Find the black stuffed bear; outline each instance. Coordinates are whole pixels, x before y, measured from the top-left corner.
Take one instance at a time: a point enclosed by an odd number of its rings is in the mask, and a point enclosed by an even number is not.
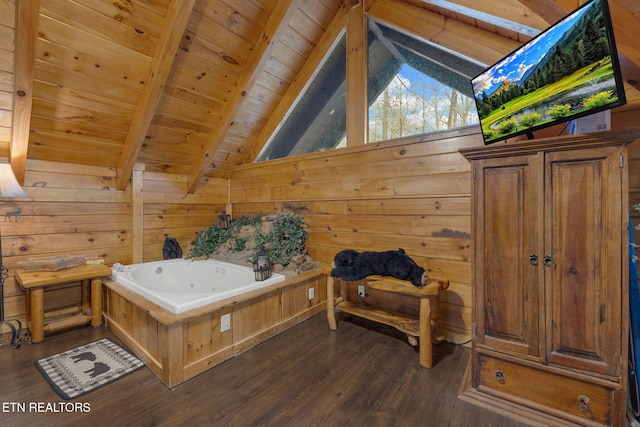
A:
[[[178,242],[175,238],[166,237],[163,247],[163,258],[166,260],[171,259],[182,258],[182,250]]]
[[[360,252],[350,249],[339,252],[334,258],[333,268],[330,274],[334,277],[350,281],[363,279],[369,275],[376,275],[391,276],[403,280],[409,281],[416,286],[424,286],[428,279],[426,271],[415,263],[405,252],[402,248],[396,251],[372,252]]]

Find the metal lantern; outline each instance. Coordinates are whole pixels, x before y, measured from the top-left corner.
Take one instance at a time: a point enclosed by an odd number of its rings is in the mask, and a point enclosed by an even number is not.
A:
[[[262,281],[268,279],[271,275],[270,259],[269,254],[265,249],[263,245],[260,250],[256,254],[254,258],[253,264],[253,268],[255,275],[255,281]]]
[[[219,224],[222,229],[229,229],[231,222],[231,215],[227,214],[225,210],[224,209],[218,218],[219,220]]]

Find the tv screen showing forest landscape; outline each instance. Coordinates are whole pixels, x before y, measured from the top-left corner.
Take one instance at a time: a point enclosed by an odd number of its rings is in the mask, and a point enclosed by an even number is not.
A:
[[[485,143],[488,144],[523,134],[533,137],[533,131],[627,103],[614,41],[611,20],[606,0],[594,0],[587,3],[473,79],[472,86]]]

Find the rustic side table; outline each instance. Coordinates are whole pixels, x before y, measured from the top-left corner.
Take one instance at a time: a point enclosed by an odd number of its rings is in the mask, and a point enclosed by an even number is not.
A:
[[[62,329],[91,323],[92,327],[102,325],[102,278],[111,275],[111,269],[102,263],[94,265],[85,265],[57,271],[46,271],[30,272],[20,268],[16,269],[16,281],[25,289],[26,297],[26,319],[33,343],[38,343],[44,340],[44,334]],[[81,281],[81,306],[44,313],[44,289],[76,281]]]

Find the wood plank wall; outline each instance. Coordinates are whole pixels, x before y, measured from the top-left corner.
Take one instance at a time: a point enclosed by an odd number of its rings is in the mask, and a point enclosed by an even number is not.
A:
[[[11,132],[13,101],[14,67],[15,13],[15,0],[0,1],[0,156],[8,156],[9,152],[9,143],[11,136]]]
[[[109,266],[116,262],[127,264],[132,262],[134,249],[132,239],[132,195],[131,186],[125,191],[116,191],[115,172],[113,168],[28,160],[24,189],[31,199],[0,203],[0,224],[3,260],[9,275],[5,285],[5,318],[24,320],[25,309],[24,292],[14,279],[17,262],[33,258],[67,254],[72,255],[103,256]],[[193,194],[186,194],[187,177],[182,175],[157,174],[145,172],[143,180],[143,245],[141,249],[144,262],[162,259],[162,248],[165,236],[176,237],[186,254],[190,250],[199,231],[210,226],[224,208],[227,201],[227,181],[212,179]],[[45,310],[78,304],[80,294],[78,285],[72,283],[57,290],[48,290],[45,296]],[[21,216],[10,221],[3,221],[5,213],[22,208]]]
[[[242,166],[238,168],[231,181],[234,216],[276,212],[287,209],[304,214],[309,224],[309,252],[317,261],[329,262],[340,249],[381,250],[402,247],[435,278],[450,278],[452,285],[444,296],[441,325],[450,341],[462,342],[470,332],[469,193],[468,163],[456,152],[459,148],[481,144],[476,131],[458,131],[422,138],[414,138]],[[24,293],[14,280],[16,262],[30,258],[64,254],[104,256],[107,263],[131,263],[134,249],[132,243],[132,191],[116,191],[114,169],[31,160],[27,165],[25,188],[32,199],[0,204],[0,217],[19,208],[23,210],[17,221],[2,221],[2,253],[10,274],[5,286],[5,310],[7,319],[24,319]],[[144,172],[143,182],[143,260],[148,261],[161,259],[164,236],[176,237],[187,254],[199,232],[213,223],[227,203],[227,180],[213,178],[194,194],[186,194],[187,176]],[[640,142],[630,146],[630,204],[640,203]],[[46,297],[47,308],[52,309],[75,304],[79,297],[78,286],[68,286]],[[616,123],[616,128],[632,125],[637,111],[631,111]],[[632,211],[632,224],[640,225],[640,212]],[[636,230],[636,241],[640,241],[640,232]]]
[[[0,204],[0,216],[4,218],[7,212],[22,209],[20,216],[9,221],[5,220],[1,222],[3,262],[8,269],[9,276],[5,284],[5,314],[7,319],[24,319],[24,291],[15,283],[14,272],[18,262],[33,258],[67,254],[72,255],[103,256],[107,263],[130,259],[131,255],[130,196],[129,191],[115,191],[115,170],[111,168],[64,164],[39,161],[28,161],[24,187],[31,199],[11,201]],[[74,304],[79,296],[78,286],[69,286],[47,294],[45,298],[45,309],[52,309]]]
[[[199,232],[211,226],[226,207],[228,192],[228,184],[226,179],[218,178],[211,178],[193,194],[187,194],[187,176],[144,172],[144,180],[143,201],[144,205],[143,212],[144,243],[143,256],[144,261],[162,260],[162,250],[165,237],[173,237],[177,239],[185,255],[191,250]]]
[[[285,209],[303,214],[309,225],[308,251],[315,260],[329,263],[337,252],[346,248],[378,251],[402,248],[434,278],[451,280],[451,286],[443,295],[441,326],[450,342],[463,342],[469,339],[471,326],[470,255],[470,165],[458,152],[459,148],[483,144],[476,127],[464,130],[306,155],[237,167],[231,179],[231,198],[235,216],[242,214],[270,213]]]

